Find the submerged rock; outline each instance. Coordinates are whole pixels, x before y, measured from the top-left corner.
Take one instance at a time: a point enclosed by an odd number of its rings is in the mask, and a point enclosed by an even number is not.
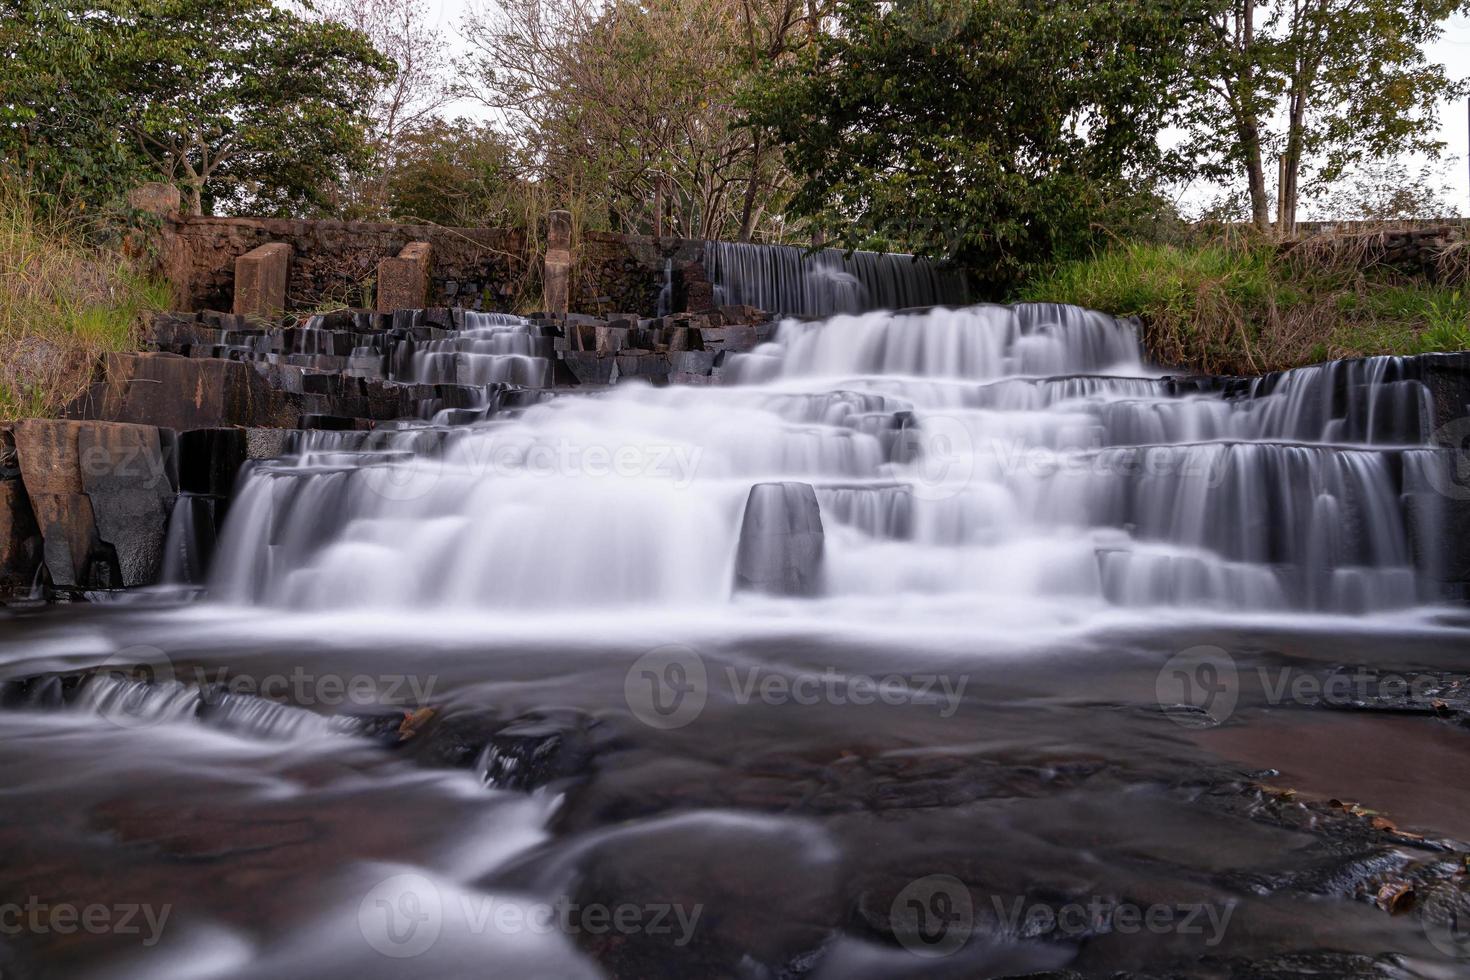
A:
[[[820,592],[824,537],[820,511],[814,490],[809,484],[794,482],[756,484],[752,487],[745,507],[735,567],[735,589],[777,595],[808,596]]]

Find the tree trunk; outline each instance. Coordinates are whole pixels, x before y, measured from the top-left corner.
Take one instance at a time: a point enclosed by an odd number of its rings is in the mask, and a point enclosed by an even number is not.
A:
[[[1270,225],[1269,204],[1266,193],[1260,141],[1260,129],[1255,110],[1256,91],[1251,59],[1254,55],[1254,24],[1255,0],[1244,0],[1241,10],[1241,52],[1243,59],[1240,82],[1239,105],[1240,114],[1239,134],[1245,159],[1253,223],[1260,232],[1268,232]]]
[[[763,149],[760,132],[756,131],[754,139],[751,168],[744,195],[741,223],[738,236],[739,242],[749,242],[752,238],[755,213],[755,206],[759,185],[759,179]]]

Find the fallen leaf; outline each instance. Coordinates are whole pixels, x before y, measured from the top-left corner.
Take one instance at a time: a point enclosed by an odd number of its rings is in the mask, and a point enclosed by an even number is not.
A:
[[[411,712],[405,712],[404,719],[398,730],[399,739],[404,740],[414,737],[420,728],[436,714],[435,709],[424,707]]]
[[[1404,882],[1387,882],[1380,887],[1374,900],[1377,905],[1392,914],[1398,914],[1412,908],[1416,897],[1412,885]]]

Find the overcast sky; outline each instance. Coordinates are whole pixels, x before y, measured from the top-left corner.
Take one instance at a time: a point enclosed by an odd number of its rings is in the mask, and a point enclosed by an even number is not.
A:
[[[1448,182],[1454,189],[1454,203],[1462,215],[1470,216],[1470,109],[1464,101],[1441,107],[1441,138],[1448,146],[1448,154],[1457,159],[1447,167]],[[1470,18],[1462,15],[1450,19],[1444,38],[1430,49],[1430,58],[1446,65],[1452,78],[1463,79],[1470,75]],[[441,28],[451,41],[454,50],[462,53],[465,47],[459,29],[465,13],[472,5],[494,0],[429,0],[439,20]],[[487,116],[486,110],[472,102],[464,102],[453,107],[452,111],[475,117]],[[1207,193],[1206,189],[1194,189],[1189,196],[1194,197]]]

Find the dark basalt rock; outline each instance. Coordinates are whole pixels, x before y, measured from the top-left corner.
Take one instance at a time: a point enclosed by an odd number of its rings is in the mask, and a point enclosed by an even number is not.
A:
[[[89,500],[99,538],[113,549],[121,579],[120,586],[131,587],[156,583],[162,566],[164,535],[176,492],[169,478],[158,431],[151,427],[108,424],[81,425],[77,436],[82,486]]]
[[[594,752],[592,732],[596,722],[584,713],[569,709],[530,712],[492,734],[475,765],[485,784],[498,788],[529,790],[556,781],[585,775],[592,762]]]
[[[735,587],[737,591],[752,591],[775,595],[805,596],[820,592],[824,537],[819,505],[813,488],[805,483],[786,482],[757,484],[751,488],[744,512],[735,566]]]

